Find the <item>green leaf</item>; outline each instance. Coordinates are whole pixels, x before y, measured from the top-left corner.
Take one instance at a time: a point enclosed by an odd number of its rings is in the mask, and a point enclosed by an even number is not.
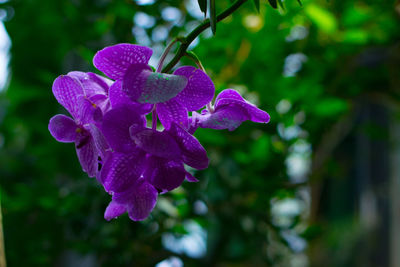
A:
[[[338,23],[336,18],[334,14],[320,6],[313,4],[308,4],[305,8],[305,12],[308,16],[312,22],[314,22],[317,27],[322,31],[328,34],[335,34],[338,28]]]
[[[284,4],[283,4],[282,0],[277,0],[278,4],[282,9],[283,10],[285,10]]]
[[[207,0],[198,0],[198,2],[200,9],[204,14],[206,17],[207,11]]]
[[[269,4],[275,9],[277,8],[277,0],[268,0]]]
[[[212,31],[215,36],[216,32],[217,20],[216,15],[215,0],[209,0],[210,8],[210,22]]]
[[[301,0],[297,0],[297,2],[298,2],[301,7],[302,5]]]
[[[254,3],[257,11],[259,14],[260,10],[260,0],[253,0]]]

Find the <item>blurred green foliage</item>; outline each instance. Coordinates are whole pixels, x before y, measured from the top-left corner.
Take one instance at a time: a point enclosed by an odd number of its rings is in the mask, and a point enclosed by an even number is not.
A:
[[[250,0],[232,16],[218,24],[217,35],[212,38],[209,30],[201,36],[199,42],[193,49],[214,81],[218,91],[231,87],[237,89],[272,116],[269,125],[245,123],[235,132],[201,129],[195,134],[207,150],[211,161],[209,169],[195,173],[200,180],[197,184],[186,183],[179,189],[162,196],[150,218],[142,223],[131,222],[125,215],[108,223],[102,217],[109,198],[94,179],[88,179],[81,170],[72,145],[58,143],[48,134],[47,125],[50,117],[63,111],[51,94],[51,84],[57,76],[73,70],[96,71],[91,62],[94,53],[105,46],[121,42],[139,43],[139,32],[133,21],[134,15],[141,11],[155,19],[154,25],[142,29],[148,37],[154,36],[160,26],[168,31],[168,40],[150,41],[149,46],[164,46],[174,37],[188,33],[188,25],[197,25],[202,19],[188,12],[188,1],[175,0],[161,1],[142,6],[130,0],[119,1],[99,0],[11,0],[0,3],[0,8],[7,12],[4,23],[12,41],[9,86],[0,96],[0,176],[6,254],[9,266],[75,266],[66,260],[74,254],[81,263],[88,256],[94,266],[151,266],[173,255],[180,257],[187,266],[306,266],[307,262],[313,266],[352,266],[354,254],[351,245],[358,236],[353,219],[344,215],[333,218],[330,224],[313,221],[313,210],[304,194],[304,181],[321,180],[334,162],[323,162],[317,169],[309,167],[314,155],[330,141],[329,134],[335,125],[352,114],[362,100],[369,97],[398,98],[399,70],[399,3],[387,0],[338,1],[312,0],[302,1],[303,7],[295,1],[284,1],[285,8],[274,9],[262,0],[258,14]],[[187,222],[192,222],[206,230],[207,252],[199,258],[169,250],[161,242],[166,233],[179,238],[188,234]],[[294,198],[302,208],[295,214],[277,217],[274,206]],[[294,156],[302,157],[307,172],[290,173],[290,159]],[[168,7],[176,7],[182,14],[180,21],[168,21],[161,13]],[[309,249],[295,247],[287,232],[299,239],[308,241]],[[215,0],[217,12],[222,11],[230,2]],[[330,257],[337,247],[342,247],[343,254]],[[207,212],[199,212],[198,203],[207,205]],[[183,58],[183,64],[193,64],[189,59]],[[312,253],[318,245],[318,255]]]

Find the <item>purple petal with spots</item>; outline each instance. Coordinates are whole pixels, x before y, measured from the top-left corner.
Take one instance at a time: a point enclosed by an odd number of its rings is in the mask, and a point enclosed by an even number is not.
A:
[[[136,146],[132,140],[130,136],[129,129],[132,125],[136,125],[138,127],[145,127],[146,122],[144,117],[139,115],[136,111],[135,106],[125,105],[123,106],[119,106],[111,110],[104,115],[101,130],[109,144],[112,149],[118,152],[129,152],[133,150]]]
[[[218,101],[221,99],[234,99],[242,101],[246,101],[245,100],[240,94],[240,93],[233,89],[226,89],[224,90],[218,94],[215,101],[215,105],[218,105]]]
[[[185,176],[187,181],[190,182],[199,182],[199,180],[190,173],[188,172],[186,172],[186,176]]]
[[[113,108],[119,105],[129,104],[133,103],[132,102],[128,96],[123,92],[122,91],[122,80],[116,80],[111,86],[109,92],[109,96],[111,104],[111,105]]]
[[[220,99],[216,105],[216,110],[226,106],[237,107],[239,107],[245,109],[250,117],[249,120],[260,123],[268,123],[270,119],[270,117],[268,113],[258,108],[254,105],[245,101],[243,101],[235,99]]]
[[[156,204],[158,193],[155,187],[143,179],[144,180],[140,181],[133,191],[133,195],[128,205],[128,212],[129,218],[135,221],[140,221],[146,219],[154,208]]]
[[[112,83],[112,81],[110,80],[100,76],[94,73],[88,72],[72,71],[67,74],[67,75],[76,79],[80,82],[83,88],[84,92],[87,97],[89,97],[100,94],[103,95],[108,95],[108,90]]]
[[[199,119],[201,116],[200,114],[194,111],[193,113],[192,111],[192,115],[193,116],[189,117],[189,122],[188,133],[193,135],[196,131],[198,129],[199,125],[198,126]]]
[[[174,98],[190,111],[194,111],[199,109],[203,107],[212,100],[215,90],[214,84],[207,74],[201,70],[191,66],[185,66],[177,69],[174,73],[174,75],[179,75],[183,76],[187,78],[188,82],[185,88]]]
[[[156,204],[158,192],[154,186],[144,179],[140,179],[134,184],[128,188],[123,192],[114,194],[112,200],[116,205],[116,209],[115,214],[121,214],[122,213],[124,206],[128,212],[129,217],[134,221],[138,221],[146,219],[154,208]],[[110,212],[110,214],[114,214]]]
[[[106,160],[102,168],[101,172],[100,179],[106,191],[115,193],[122,192],[127,188],[131,186],[138,180],[144,169],[145,153],[137,149],[132,152],[128,154],[115,152],[110,155]]]
[[[81,132],[77,134],[77,138],[75,142],[75,145],[78,158],[83,170],[87,173],[90,178],[96,176],[98,168],[98,153],[92,137],[89,132],[81,128]]]
[[[129,104],[130,105],[135,105],[137,112],[141,114],[147,114],[151,112],[153,108],[154,104],[141,104],[132,102],[128,96],[122,90],[122,80],[117,80],[110,88],[110,92],[109,90],[110,97],[110,101],[113,108],[117,107],[117,106]]]
[[[160,73],[154,73],[148,65],[144,64],[133,64],[128,69],[125,74],[123,79],[122,90],[129,96],[132,101],[144,104],[145,103],[149,103],[153,104],[167,101],[175,96],[184,89],[187,83],[187,79],[183,76]]]
[[[107,78],[91,72],[86,73],[88,74],[91,79],[92,80],[98,84],[102,87],[106,95],[108,95],[108,93],[110,86],[115,82],[112,80]]]
[[[79,106],[79,118],[78,122],[83,124],[90,123],[101,122],[103,115],[103,114],[100,108],[95,104],[88,99],[82,96],[78,99],[77,104],[78,108]]]
[[[89,98],[88,99],[95,105],[100,108],[101,112],[104,113],[108,112],[111,108],[111,104],[108,96],[106,95],[96,94],[98,95],[94,95]]]
[[[104,218],[108,221],[110,221],[110,220],[118,217],[123,214],[127,211],[127,206],[125,205],[119,204],[115,201],[111,201],[107,207],[104,214]]]
[[[188,112],[186,108],[181,105],[174,97],[173,99],[169,100],[166,102],[157,104],[157,111],[158,117],[160,121],[165,128],[165,129],[169,129],[172,123],[174,122],[180,125],[185,129],[189,128],[188,127]]]
[[[76,138],[76,130],[78,127],[74,121],[74,120],[67,116],[60,114],[53,116],[50,120],[48,127],[49,130],[51,134],[57,141],[67,143],[74,142]]]
[[[196,169],[204,169],[208,167],[209,162],[206,151],[197,139],[193,136],[177,125],[177,124],[173,123],[168,133],[172,136],[178,145],[182,152],[182,158],[184,163]]]
[[[93,62],[94,66],[105,74],[109,77],[115,80],[121,79],[125,74],[130,65],[140,63],[147,64],[152,54],[152,50],[150,48],[137,45],[127,44],[118,44],[116,45],[107,47],[97,52],[94,57]]]
[[[52,89],[54,95],[57,100],[63,107],[67,109],[74,119],[79,119],[79,109],[77,104],[78,98],[84,95],[82,87],[78,80],[71,77],[64,75],[60,75],[62,76],[57,77],[53,84]]]
[[[133,139],[137,146],[144,150],[145,152],[159,157],[173,159],[180,159],[181,155],[181,151],[178,145],[175,141],[169,134],[165,132],[161,132],[154,130],[150,129],[146,129],[139,131],[134,131],[131,127],[131,138]]]
[[[221,107],[213,113],[203,114],[205,115],[200,115],[197,113],[192,113],[192,116],[194,116],[198,124],[201,128],[222,129],[227,129],[232,131],[239,127],[242,122],[250,119],[250,117],[245,109],[239,106],[225,106]]]
[[[90,133],[92,137],[96,148],[101,158],[103,158],[103,159],[107,157],[108,153],[110,153],[110,148],[104,136],[101,132],[98,127],[97,127],[93,124],[89,124],[87,127],[87,129]]]
[[[170,191],[176,188],[181,185],[185,178],[186,173],[183,164],[180,160],[171,160],[158,157],[154,156],[150,156],[147,160],[146,168],[144,176],[153,186],[162,192]]]

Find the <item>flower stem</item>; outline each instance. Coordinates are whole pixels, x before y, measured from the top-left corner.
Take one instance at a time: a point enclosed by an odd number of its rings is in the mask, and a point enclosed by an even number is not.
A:
[[[198,67],[200,69],[204,72],[206,73],[206,72],[201,62],[197,56],[191,51],[187,51],[185,52],[185,56],[186,56],[192,60]]]
[[[157,67],[156,72],[161,72],[162,68],[164,62],[166,57],[174,44],[179,40],[179,38],[175,38],[171,41],[172,42],[168,44],[159,60]]]
[[[171,70],[185,54],[187,49],[194,39],[210,26],[210,21],[208,18],[185,37],[181,39],[180,40],[181,43],[177,52],[172,60],[167,64],[162,71],[163,72],[165,73]],[[237,0],[229,7],[217,16],[217,22],[218,22],[224,19],[230,15],[235,11],[243,4],[248,1],[246,0]]]

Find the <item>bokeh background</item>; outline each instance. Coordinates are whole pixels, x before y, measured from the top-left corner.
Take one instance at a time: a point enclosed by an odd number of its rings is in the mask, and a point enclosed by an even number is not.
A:
[[[234,132],[200,129],[195,134],[207,150],[212,163],[207,170],[195,172],[200,183],[185,183],[178,189],[161,196],[151,216],[143,222],[131,222],[126,215],[110,222],[103,220],[103,213],[110,198],[96,181],[87,177],[81,170],[72,144],[56,143],[47,130],[49,117],[64,111],[51,94],[51,86],[56,76],[75,70],[96,72],[91,61],[95,52],[109,45],[125,42],[150,46],[155,50],[151,63],[154,67],[166,44],[174,37],[187,34],[205,18],[194,0],[155,0],[0,0],[0,187],[5,249],[8,266],[159,266],[327,266],[400,267],[400,2],[385,0],[304,0],[302,7],[294,0],[284,0],[285,9],[275,10],[262,0],[259,14],[250,0],[230,17],[218,24],[216,37],[208,29],[189,47],[197,54],[219,91],[228,88],[237,89],[248,99],[271,114],[271,122],[264,125],[246,122]],[[216,7],[219,13],[231,3],[227,0],[219,0]],[[194,64],[185,58],[182,64]]]

